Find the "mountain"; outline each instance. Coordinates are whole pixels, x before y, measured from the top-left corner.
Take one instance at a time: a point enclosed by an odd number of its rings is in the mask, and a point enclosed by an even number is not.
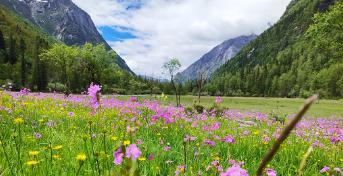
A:
[[[108,44],[103,38],[97,30],[90,16],[85,12],[77,6],[70,0],[0,0],[0,3],[28,20],[42,29],[47,33],[55,37],[59,40],[63,42],[68,45],[82,45],[86,43],[99,44],[104,44],[108,51],[112,49]],[[115,60],[120,67],[132,73],[133,73],[122,58],[119,55]]]
[[[238,53],[240,49],[249,43],[249,42],[257,37],[256,35],[252,34],[253,35],[245,36],[241,36],[231,39],[225,41],[219,45],[215,47],[210,51],[204,55],[198,60],[178,75],[178,79],[181,79],[182,81],[193,80],[196,78],[200,71],[205,73],[207,78],[209,78],[212,74],[216,70],[222,65],[224,64]]]
[[[343,97],[343,66],[343,2],[336,0],[292,0],[288,6],[285,12],[278,22],[272,26],[240,51],[235,57],[230,60],[214,73],[213,78],[206,86],[207,91],[213,94],[240,96],[269,96],[292,97],[306,97],[312,94],[316,93],[323,97],[335,98],[339,97]]]

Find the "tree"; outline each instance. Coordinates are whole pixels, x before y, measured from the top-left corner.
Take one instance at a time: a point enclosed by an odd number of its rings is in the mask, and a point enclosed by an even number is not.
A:
[[[39,56],[44,60],[49,60],[55,67],[59,68],[60,72],[60,78],[67,89],[66,91],[69,92],[70,86],[70,80],[69,78],[70,74],[68,74],[70,66],[71,65],[73,60],[77,55],[77,51],[74,47],[70,47],[60,43],[55,43],[50,49],[43,51],[43,53]]]
[[[3,34],[1,30],[0,31],[0,64],[3,60],[3,62],[8,62],[6,50],[6,46]]]
[[[178,87],[176,82],[175,77],[176,72],[180,69],[181,65],[178,59],[174,58],[171,59],[171,60],[165,63],[164,64],[162,68],[165,70],[168,75],[169,75],[172,87],[174,88],[176,100],[176,105],[179,106],[180,106],[180,91]]]
[[[25,57],[25,54],[26,46],[25,42],[22,37],[20,41],[21,62],[21,84],[24,88],[26,84],[27,72],[27,65]]]
[[[33,69],[32,82],[35,87],[36,85],[36,88],[38,91],[42,91],[46,90],[46,89],[48,82],[47,63],[46,65],[45,61],[40,59],[40,55],[39,54],[41,51],[42,41],[43,43],[42,39],[38,38],[37,37],[35,44],[33,60]]]
[[[5,44],[4,37],[2,32],[0,29],[0,50],[5,50],[6,49]]]
[[[16,40],[12,37],[14,36],[10,35],[10,39],[8,40],[10,40],[9,55],[9,62],[12,66],[13,65],[17,62],[16,47]]]
[[[206,78],[207,75],[205,71],[201,70],[200,70],[197,75],[196,83],[198,92],[198,103],[200,103],[200,99],[202,90],[205,82]]]

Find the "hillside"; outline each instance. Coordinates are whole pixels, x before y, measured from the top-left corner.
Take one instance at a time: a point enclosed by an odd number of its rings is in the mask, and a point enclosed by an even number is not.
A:
[[[210,83],[206,86],[208,91],[212,94],[248,96],[260,96],[305,97],[311,94],[318,93],[323,97],[343,97],[343,76],[343,63],[342,59],[343,53],[342,49],[343,33],[343,3],[338,1],[330,0],[293,0],[288,6],[286,11],[279,21],[273,26],[267,30],[245,47],[233,58],[229,61],[216,72]]]
[[[99,44],[104,44],[107,50],[113,50],[103,38],[97,30],[90,16],[84,11],[77,6],[70,0],[49,0],[45,1],[31,0],[20,1],[6,0],[0,0],[0,4],[5,6],[31,22],[32,23],[38,26],[44,31],[49,34],[56,37],[59,40],[70,46],[73,45],[82,45],[86,43]],[[133,73],[122,58],[118,54],[117,57],[112,59],[123,69]]]
[[[6,8],[0,5],[0,85],[5,85],[6,82],[14,83],[13,87],[19,87],[20,84],[25,85],[31,84],[37,86],[43,84],[47,84],[42,76],[47,72],[45,63],[35,59],[41,51],[48,48],[53,43],[58,42],[54,38],[45,33],[35,26],[15,14]]]
[[[224,64],[238,53],[241,48],[257,37],[256,35],[251,35],[247,36],[241,36],[231,39],[227,40],[213,48],[213,49],[204,55],[198,60],[178,75],[179,79],[183,81],[194,80],[200,72],[201,73],[205,73],[207,78],[211,78],[210,77],[218,68]]]

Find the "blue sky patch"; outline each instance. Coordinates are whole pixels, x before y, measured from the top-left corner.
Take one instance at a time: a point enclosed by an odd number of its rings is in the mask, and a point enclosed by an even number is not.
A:
[[[102,26],[97,28],[101,31],[101,33],[102,35],[106,41],[122,41],[127,39],[131,39],[138,38],[130,32],[129,33],[129,29],[122,28],[118,27]]]

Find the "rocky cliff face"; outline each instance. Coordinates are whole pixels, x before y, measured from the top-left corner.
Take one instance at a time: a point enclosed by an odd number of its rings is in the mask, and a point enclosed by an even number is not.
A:
[[[41,28],[42,29],[49,34],[54,36],[61,41],[69,45],[81,45],[87,42],[89,43],[98,44],[100,43],[105,45],[108,50],[111,50],[111,48],[99,33],[96,28],[92,20],[89,15],[77,6],[70,0],[0,0],[0,4],[2,4]],[[119,66],[128,71],[132,72],[126,64],[122,58],[118,57],[116,62],[117,62]]]
[[[197,76],[200,72],[205,74],[208,79],[218,68],[224,64],[238,53],[241,48],[257,37],[256,35],[250,35],[248,36],[242,36],[232,39],[225,41],[221,44],[212,49],[212,50],[201,57],[201,58],[191,65],[185,70],[179,74],[178,75],[178,79],[183,80],[181,81],[193,80],[197,78]]]

